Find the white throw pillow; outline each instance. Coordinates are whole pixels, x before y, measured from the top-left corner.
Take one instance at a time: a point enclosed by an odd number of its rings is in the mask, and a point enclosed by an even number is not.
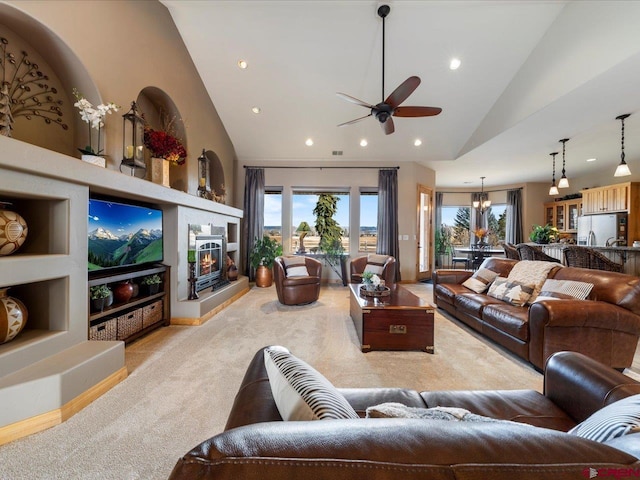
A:
[[[307,270],[306,266],[296,266],[292,267],[288,267],[286,270],[286,276],[289,277],[294,277],[309,276],[308,270]]]
[[[509,282],[519,282],[520,284],[533,286],[533,291],[530,297],[527,301],[529,303],[535,300],[542,286],[547,278],[549,273],[555,268],[560,268],[564,266],[559,263],[542,261],[536,261],[522,260],[514,265],[508,276]]]
[[[547,279],[543,285],[539,294],[536,298],[533,303],[543,300],[576,299],[586,300],[594,285],[590,283],[570,280],[563,280]]]
[[[355,419],[359,418],[356,412],[340,392],[321,374],[305,362],[292,355],[284,346],[273,346],[264,349],[264,360],[273,396],[280,415],[286,421],[297,421],[328,419]]]
[[[382,266],[377,265],[373,264],[367,264],[365,267],[364,272],[370,272],[377,275],[381,275],[382,274],[384,270]]]
[[[567,433],[599,442],[605,442],[609,440],[623,436],[627,434],[640,432],[640,393],[617,401],[598,410],[585,420],[573,428]]]
[[[506,302],[516,306],[524,306],[531,296],[534,289],[532,285],[521,284],[520,282],[514,281],[510,281],[504,277],[497,277],[491,285],[487,294],[487,295]]]
[[[294,266],[305,265],[305,257],[303,256],[284,256],[282,258],[285,268],[288,268]]]
[[[480,268],[471,277],[464,281],[462,285],[472,290],[477,293],[482,293],[488,289],[490,284],[499,276],[499,274],[488,269],[484,268]]]

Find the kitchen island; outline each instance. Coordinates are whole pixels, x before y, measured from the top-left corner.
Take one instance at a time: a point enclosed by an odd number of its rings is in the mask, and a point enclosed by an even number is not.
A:
[[[593,246],[583,248],[591,248],[598,251],[613,261],[624,265],[624,272],[631,275],[640,276],[640,247],[613,246],[611,247]],[[564,264],[563,250],[569,245],[560,243],[542,245],[532,244],[542,247],[543,251],[548,255],[558,259]]]

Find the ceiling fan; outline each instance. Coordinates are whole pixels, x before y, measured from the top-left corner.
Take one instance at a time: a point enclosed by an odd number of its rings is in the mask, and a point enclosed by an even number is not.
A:
[[[352,124],[369,117],[374,116],[380,123],[386,135],[392,134],[395,130],[392,116],[401,117],[417,117],[434,116],[440,114],[443,109],[436,107],[412,106],[400,106],[415,90],[419,85],[421,81],[419,77],[415,76],[411,76],[399,86],[384,100],[385,58],[385,19],[391,8],[387,5],[381,5],[377,11],[383,22],[382,49],[382,95],[383,101],[375,105],[372,105],[351,96],[341,93],[337,93],[337,96],[347,101],[370,109],[372,111],[367,115],[338,125],[339,127]]]

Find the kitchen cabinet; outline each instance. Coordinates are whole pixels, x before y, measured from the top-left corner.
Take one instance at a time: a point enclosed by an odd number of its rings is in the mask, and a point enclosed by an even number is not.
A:
[[[634,241],[640,240],[640,182],[626,182],[612,185],[592,188],[580,191],[583,195],[582,202],[583,206],[582,211],[582,215],[589,215],[605,213],[625,212],[628,213],[627,226],[627,239],[629,246]]]
[[[582,198],[575,198],[575,199],[553,202],[544,203],[544,212],[545,223],[554,226],[562,233],[575,233],[577,230],[577,218],[580,213],[582,205]]]

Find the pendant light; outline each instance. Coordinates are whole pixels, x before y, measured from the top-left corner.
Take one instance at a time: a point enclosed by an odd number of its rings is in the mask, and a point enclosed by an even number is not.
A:
[[[568,140],[570,139],[566,138],[559,141],[563,144],[562,156],[563,158],[562,172],[562,176],[558,183],[558,188],[568,188],[569,186],[569,182],[566,176],[565,171],[565,145]]]
[[[556,187],[555,178],[555,156],[559,153],[557,152],[550,153],[550,154],[553,158],[553,169],[552,180],[552,184],[549,190],[549,195],[558,195],[559,193],[557,185]]]
[[[482,184],[481,189],[480,198],[479,196],[479,201],[473,201],[472,203],[474,208],[479,209],[481,214],[482,214],[491,206],[491,202],[488,198],[488,194],[485,198],[483,187],[483,182],[486,177],[482,176],[481,179]]]
[[[621,120],[621,161],[619,165],[618,165],[614,174],[614,177],[627,176],[631,175],[630,169],[625,161],[624,144],[624,120],[631,115],[629,114],[624,114],[616,117],[617,120]]]

